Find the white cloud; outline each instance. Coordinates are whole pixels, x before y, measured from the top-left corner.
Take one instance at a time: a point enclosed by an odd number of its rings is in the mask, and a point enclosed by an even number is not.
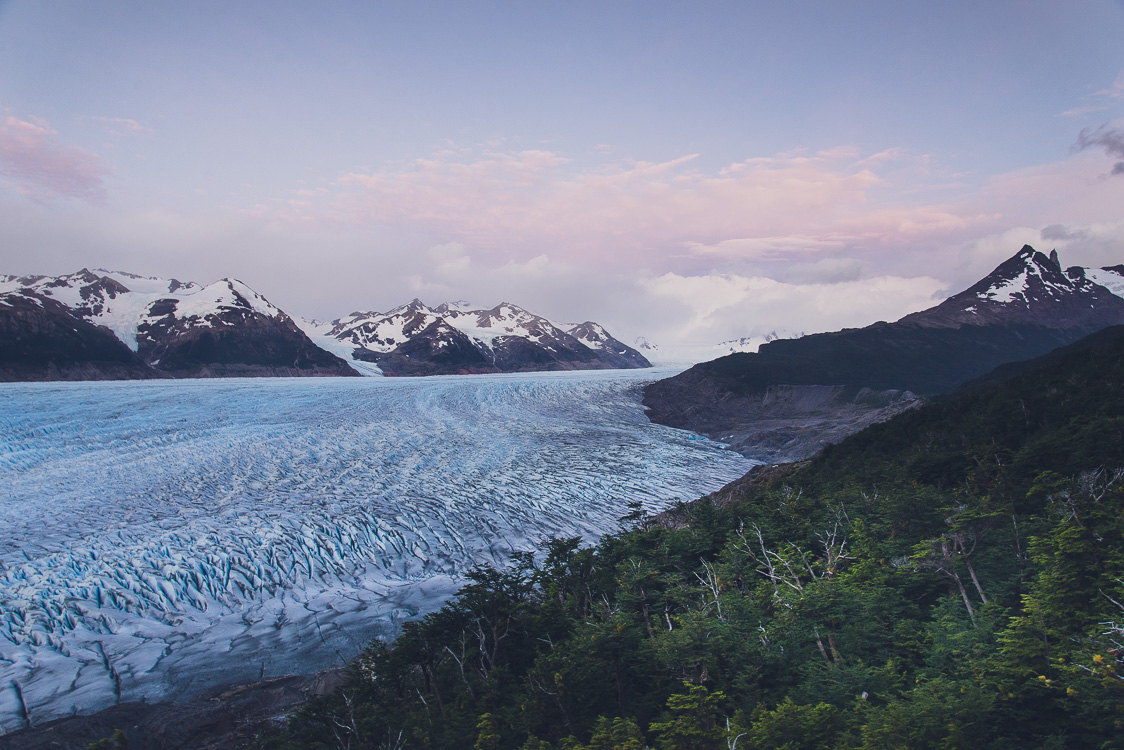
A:
[[[845,282],[857,281],[862,277],[864,268],[861,261],[851,258],[827,258],[811,263],[799,264],[789,267],[785,273],[785,282],[799,284],[835,284]]]
[[[944,282],[930,277],[905,278],[888,276],[831,283],[788,283],[767,278],[726,275],[689,276],[666,274],[639,282],[655,303],[661,299],[678,304],[691,312],[675,326],[652,335],[651,339],[687,343],[709,343],[741,337],[761,335],[777,330],[816,332],[866,325],[877,320],[895,320],[906,314],[932,305]]]

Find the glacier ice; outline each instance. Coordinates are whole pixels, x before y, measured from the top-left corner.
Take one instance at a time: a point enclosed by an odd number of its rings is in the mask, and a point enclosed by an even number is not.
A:
[[[476,561],[499,563],[547,535],[595,537],[613,528],[631,500],[653,510],[712,490],[747,471],[751,462],[711,441],[646,421],[638,396],[642,385],[670,373],[630,370],[402,379],[254,379],[3,384],[0,402],[0,732],[125,700],[182,698],[216,684],[323,668],[352,657],[373,635],[392,636],[401,621],[432,610],[457,589],[459,576]]]

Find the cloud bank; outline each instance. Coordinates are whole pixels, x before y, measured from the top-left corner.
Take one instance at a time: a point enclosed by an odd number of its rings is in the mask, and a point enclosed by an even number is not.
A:
[[[1026,243],[1063,252],[1063,263],[1120,264],[1124,238],[1117,179],[1106,179],[1105,156],[1122,159],[1122,131],[1110,124],[1080,133],[1075,151],[1061,160],[989,177],[947,173],[934,158],[893,148],[870,154],[848,147],[749,158],[715,167],[695,153],[658,161],[621,160],[608,148],[582,159],[546,149],[446,148],[423,159],[319,177],[250,206],[197,193],[195,203],[124,205],[123,193],[108,205],[107,167],[97,155],[63,144],[44,121],[9,117],[0,129],[0,178],[24,197],[18,201],[0,199],[0,238],[18,260],[0,272],[57,274],[95,266],[207,282],[226,275],[242,278],[292,314],[329,319],[356,310],[385,310],[416,296],[432,304],[460,298],[485,306],[508,300],[561,321],[599,320],[628,342],[641,335],[664,345],[699,345],[772,333],[809,333],[896,319],[969,286]],[[145,135],[143,126],[121,117],[89,120],[121,134]]]

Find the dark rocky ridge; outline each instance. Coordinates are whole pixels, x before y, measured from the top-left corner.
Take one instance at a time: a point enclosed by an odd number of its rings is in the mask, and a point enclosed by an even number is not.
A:
[[[104,327],[94,325],[75,315],[65,306],[51,299],[33,293],[0,295],[0,381],[108,380],[115,379],[142,379],[162,377]]]
[[[1124,323],[1124,300],[1086,278],[1084,269],[1074,267],[1063,273],[1058,262],[1026,246],[976,285],[928,310],[906,316],[899,321],[766,343],[755,353],[739,353],[695,366],[680,375],[647,386],[644,398],[651,421],[696,431],[730,443],[746,456],[768,462],[804,458],[832,442],[913,405],[917,397],[946,392],[1005,363],[1034,358],[1110,325]]]

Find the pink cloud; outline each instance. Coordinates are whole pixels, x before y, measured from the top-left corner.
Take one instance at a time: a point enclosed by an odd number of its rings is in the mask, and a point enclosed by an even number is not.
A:
[[[609,160],[581,166],[557,153],[544,150],[478,154],[452,149],[400,166],[346,173],[325,192],[301,191],[294,200],[280,198],[247,213],[309,227],[380,225],[418,231],[438,242],[459,242],[480,262],[494,268],[511,261],[524,262],[543,253],[587,267],[704,273],[764,263],[807,263],[831,256],[862,258],[871,268],[899,266],[908,253],[932,260],[925,272],[939,273],[943,251],[1014,226],[1092,220],[1109,210],[1105,187],[1088,181],[1088,166],[1082,156],[973,185],[944,173],[929,155],[910,155],[897,148],[866,154],[849,147],[745,159],[718,169],[704,169],[694,153],[659,162]],[[1065,183],[1067,195],[1058,197],[1058,185]]]
[[[362,224],[420,225],[449,240],[455,240],[498,258],[526,258],[547,249],[573,257],[585,256],[632,266],[654,254],[772,260],[803,256],[800,245],[809,250],[874,240],[885,241],[962,225],[967,221],[940,207],[875,204],[869,191],[889,184],[876,170],[878,165],[893,162],[899,170],[906,158],[893,150],[865,157],[850,147],[812,153],[794,153],[744,160],[709,173],[697,167],[698,155],[692,154],[661,162],[613,162],[577,170],[568,159],[547,150],[485,155],[470,159],[451,151],[413,162],[409,168],[348,173],[338,180],[335,192],[300,212],[278,200],[272,216],[302,223],[312,219]]]
[[[74,146],[63,145],[46,123],[36,118],[24,120],[9,116],[0,123],[0,178],[23,195],[34,199],[67,198],[82,199],[94,204],[102,204],[105,198],[104,179],[109,172],[100,157]]]

